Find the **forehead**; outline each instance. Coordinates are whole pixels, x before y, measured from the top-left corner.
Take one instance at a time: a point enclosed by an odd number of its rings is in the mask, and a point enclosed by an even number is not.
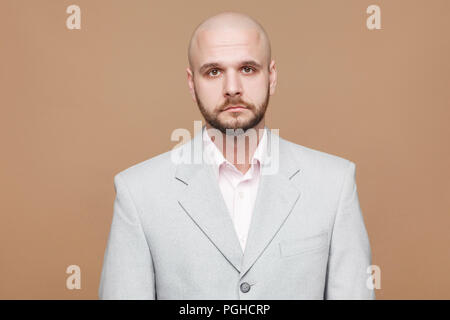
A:
[[[243,60],[254,59],[263,65],[265,53],[262,38],[260,32],[253,28],[244,29],[228,28],[200,30],[197,35],[193,58],[196,63],[197,67],[206,62],[234,63]]]

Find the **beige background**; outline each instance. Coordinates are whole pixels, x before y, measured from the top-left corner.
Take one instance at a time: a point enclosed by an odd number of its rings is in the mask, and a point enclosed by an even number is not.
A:
[[[450,205],[450,110],[450,1],[368,1],[364,0],[290,1],[104,1],[4,0],[0,2],[0,137],[1,141],[0,182],[0,299],[96,299],[104,251],[111,221],[114,196],[113,176],[125,168],[170,149],[176,144],[169,139],[174,128],[186,128],[193,132],[193,120],[202,120],[197,107],[191,100],[186,83],[186,47],[192,31],[204,18],[224,10],[237,10],[250,14],[263,24],[270,36],[279,74],[278,89],[269,106],[266,123],[270,128],[279,128],[281,136],[296,143],[344,157],[356,162],[359,196],[372,246],[373,262],[382,268],[382,289],[377,291],[378,299],[450,299],[449,211]],[[68,30],[65,25],[67,5],[76,3],[82,10],[82,30]],[[82,271],[82,289],[70,291],[65,286],[67,265],[78,264]],[[366,27],[366,7],[377,3],[381,8],[382,30],[369,31]]]

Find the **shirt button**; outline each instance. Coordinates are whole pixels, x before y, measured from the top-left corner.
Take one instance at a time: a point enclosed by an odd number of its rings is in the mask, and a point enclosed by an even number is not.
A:
[[[239,192],[239,198],[242,199],[244,198],[244,194],[241,190],[241,192]]]
[[[240,287],[241,292],[246,293],[249,291],[250,291],[250,285],[246,282],[245,282],[241,284]]]

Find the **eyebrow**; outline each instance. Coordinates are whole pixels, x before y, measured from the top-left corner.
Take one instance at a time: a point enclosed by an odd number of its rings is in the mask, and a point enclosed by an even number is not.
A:
[[[200,73],[202,73],[208,69],[211,68],[220,68],[221,66],[221,64],[217,62],[209,62],[211,63],[206,63],[201,66],[200,69]],[[253,60],[248,60],[240,62],[241,67],[243,65],[252,66],[259,69],[262,68],[261,64]]]

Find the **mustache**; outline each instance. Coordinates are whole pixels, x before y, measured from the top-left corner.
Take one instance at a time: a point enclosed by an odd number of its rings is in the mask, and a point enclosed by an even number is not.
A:
[[[226,102],[221,105],[219,109],[220,111],[224,111],[227,108],[231,106],[234,106],[241,105],[247,108],[248,109],[253,110],[254,108],[254,106],[252,104],[244,102],[245,101],[239,100],[233,101],[227,100]]]

